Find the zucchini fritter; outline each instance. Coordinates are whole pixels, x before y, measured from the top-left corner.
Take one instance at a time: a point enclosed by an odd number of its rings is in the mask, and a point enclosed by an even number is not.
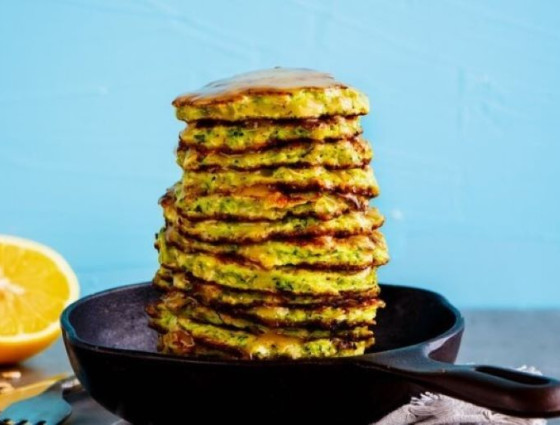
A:
[[[161,299],[166,308],[176,315],[189,317],[195,320],[208,321],[209,316],[213,317],[213,324],[224,324],[219,316],[230,314],[231,317],[244,320],[249,323],[258,324],[275,328],[298,328],[341,329],[350,329],[354,327],[373,325],[377,309],[384,306],[383,302],[375,298],[367,299],[354,305],[345,307],[324,305],[302,307],[288,306],[264,306],[229,308],[208,307],[195,298],[178,291],[173,291],[164,295]],[[247,324],[244,328],[251,327]]]
[[[279,220],[289,217],[314,217],[325,220],[337,217],[350,211],[367,209],[367,198],[350,194],[307,192],[285,194],[279,191],[262,187],[241,188],[237,193],[226,194],[214,193],[203,195],[197,195],[185,190],[180,184],[176,184],[161,200],[161,204],[174,204],[183,216],[190,220],[215,219],[242,221]]]
[[[251,171],[234,171],[230,170],[213,172],[197,171],[185,173],[182,179],[182,184],[185,191],[192,195],[215,193],[234,193],[244,188],[255,186],[268,186],[300,191],[307,191],[316,190],[355,194],[373,197],[379,195],[379,187],[370,167],[341,170],[329,170],[323,167],[315,166],[316,167],[296,169],[285,167]]]
[[[199,121],[190,123],[180,135],[180,146],[205,151],[216,151],[230,153],[250,152],[299,140],[307,144],[311,144],[315,141],[327,141],[331,139],[345,139],[354,137],[362,133],[359,118],[355,116],[351,117],[334,116],[326,118],[284,121],[280,123],[273,120],[263,119],[240,122],[219,122]]]
[[[248,222],[215,220],[193,221],[182,216],[175,206],[163,204],[164,216],[167,222],[175,225],[182,234],[207,242],[219,242],[246,243],[264,241],[270,239],[283,239],[297,237],[309,237],[330,235],[339,237],[357,235],[369,235],[383,224],[384,218],[376,208],[370,208],[363,212],[359,211],[350,212],[329,220],[323,220],[312,217],[290,217],[280,221],[264,221]]]
[[[223,170],[227,169],[236,170],[252,170],[283,166],[297,167],[310,166],[321,166],[327,169],[338,169],[361,168],[368,164],[372,158],[372,150],[364,139],[359,138],[355,139],[342,139],[327,143],[317,143],[299,142],[255,152],[228,153],[218,152],[206,152],[190,148],[177,150],[177,162],[184,170],[193,171],[210,169]]]
[[[385,239],[380,232],[375,231],[370,235],[361,235],[343,238],[335,238],[328,236],[301,239],[273,240],[251,244],[213,244],[182,236],[175,227],[170,226],[162,230],[168,244],[176,246],[186,252],[203,252],[211,254],[234,256],[258,265],[265,269],[270,269],[280,266],[300,266],[328,270],[360,270],[372,266],[381,266],[389,261]]]
[[[323,305],[327,304],[334,307],[343,307],[354,306],[379,295],[379,286],[366,290],[353,292],[349,291],[336,295],[295,295],[288,293],[262,292],[254,290],[240,290],[199,280],[189,276],[179,270],[175,270],[164,267],[160,267],[155,276],[153,282],[156,287],[166,292],[180,290],[199,300],[204,304],[218,308],[225,307],[231,308],[236,307],[279,306],[302,307]]]
[[[281,334],[275,329],[271,332],[257,334],[246,330],[234,329],[213,324],[199,322],[187,317],[170,314],[164,314],[151,319],[151,325],[164,333],[160,342],[164,352],[182,355],[191,354],[195,346],[200,343],[207,347],[225,351],[237,357],[252,359],[288,358],[295,359],[306,357],[326,357],[358,354],[374,343],[374,337],[358,340],[351,340],[334,337],[330,335],[324,338],[306,339]],[[176,342],[178,336],[172,334],[175,332],[185,332]],[[164,329],[170,329],[166,333]]]
[[[375,267],[369,267],[357,272],[318,271],[292,267],[280,267],[270,270],[266,270],[256,266],[242,263],[223,257],[201,253],[188,253],[167,244],[164,238],[160,235],[157,242],[159,250],[159,262],[167,268],[180,269],[190,275],[201,280],[233,288],[248,290],[257,290],[265,292],[286,292],[296,294],[337,295],[346,291],[362,291],[378,287]]]
[[[276,68],[277,69],[251,72],[210,83],[199,90],[178,97],[173,101],[178,119],[190,122],[204,119],[213,120],[235,121],[259,118],[279,119],[302,118],[315,118],[338,115],[344,116],[361,115],[369,112],[369,101],[364,94],[335,80],[330,74],[304,69],[298,69]]]

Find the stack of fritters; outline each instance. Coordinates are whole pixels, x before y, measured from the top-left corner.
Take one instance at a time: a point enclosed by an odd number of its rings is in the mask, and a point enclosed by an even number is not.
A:
[[[183,177],[161,199],[166,224],[157,236],[160,266],[153,283],[164,292],[160,301],[148,307],[151,325],[160,331],[159,349],[167,353],[242,358],[294,358],[359,355],[375,341],[372,330],[377,310],[382,305],[375,269],[389,260],[383,235],[378,230],[384,218],[368,201],[380,193],[369,163],[373,155],[368,143],[362,137],[359,116],[368,113],[368,100],[363,94],[334,80],[330,75],[309,70],[276,68],[242,75],[209,84],[199,91],[176,98],[177,118],[189,123],[180,136],[177,161],[184,171]]]

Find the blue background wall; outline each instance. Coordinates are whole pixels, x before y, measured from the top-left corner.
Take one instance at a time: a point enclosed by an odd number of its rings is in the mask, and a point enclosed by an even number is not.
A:
[[[156,199],[180,175],[172,154],[182,124],[175,120],[170,102],[176,95],[212,80],[240,72],[277,65],[310,67],[328,71],[369,94],[373,112],[362,121],[376,152],[375,166],[383,194],[376,202],[388,217],[385,229],[394,261],[380,273],[384,281],[425,286],[442,292],[461,306],[560,306],[558,267],[560,263],[560,163],[560,4],[553,1],[275,1],[66,1],[2,1],[0,10],[0,231],[46,242],[61,252],[78,272],[85,294],[108,286],[150,279],[157,263],[151,240],[162,221]]]

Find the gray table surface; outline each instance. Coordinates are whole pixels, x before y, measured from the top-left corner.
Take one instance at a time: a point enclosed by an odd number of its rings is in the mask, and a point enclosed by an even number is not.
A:
[[[548,311],[529,311],[525,310],[511,311],[474,310],[465,312],[466,328],[458,362],[498,365],[506,367],[518,367],[522,365],[529,365],[537,367],[546,375],[560,378],[560,310]],[[28,384],[59,373],[70,372],[70,368],[62,345],[60,341],[42,354],[25,363],[20,369],[24,376],[14,384],[18,386]],[[75,410],[75,415],[66,423],[70,425],[107,425],[115,423],[119,420],[88,401],[80,404]],[[552,425],[560,425],[560,418],[547,422]]]

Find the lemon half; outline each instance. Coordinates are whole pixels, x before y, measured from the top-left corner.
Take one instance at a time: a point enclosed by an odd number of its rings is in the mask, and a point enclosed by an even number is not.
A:
[[[52,249],[36,242],[12,236],[0,235],[0,363],[14,363],[22,361],[43,350],[55,341],[60,333],[59,317],[64,308],[79,297],[79,286],[77,277],[65,259]]]

